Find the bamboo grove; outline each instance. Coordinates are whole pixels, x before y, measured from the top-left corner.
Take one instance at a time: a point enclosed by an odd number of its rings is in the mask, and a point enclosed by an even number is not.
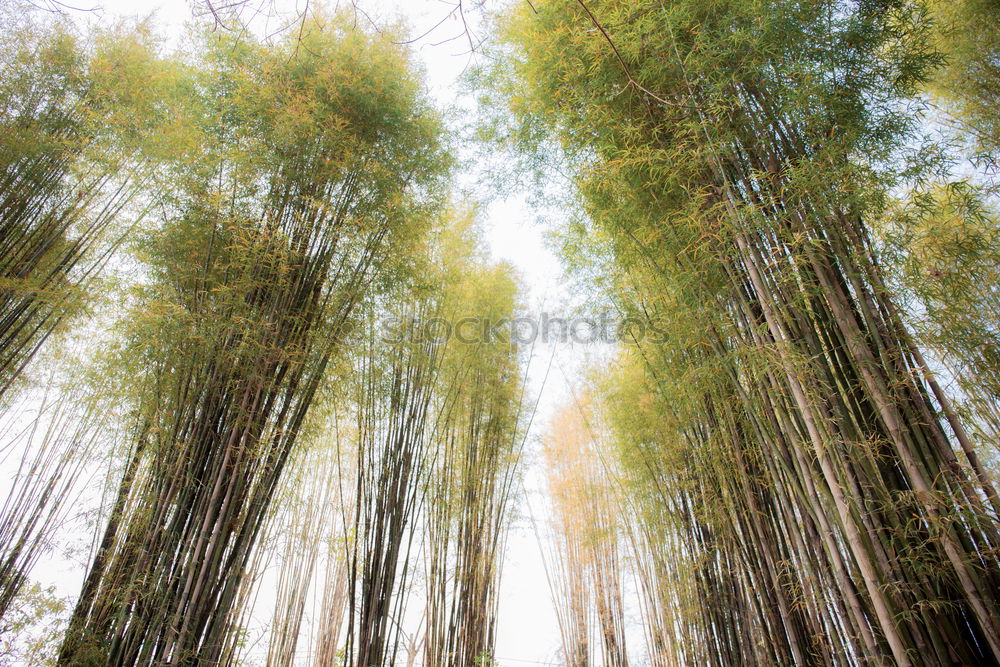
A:
[[[499,319],[518,307],[511,271],[476,254],[475,212],[448,205],[447,176],[452,165],[439,115],[429,104],[398,37],[363,32],[346,15],[319,13],[275,45],[243,36],[194,31],[191,50],[168,56],[142,24],[110,36],[10,13],[25,38],[5,52],[4,236],[5,289],[4,390],[10,389],[57,327],[89,308],[114,327],[108,343],[58,409],[41,406],[33,420],[52,436],[31,439],[4,511],[2,601],[10,608],[75,495],[71,487],[95,465],[110,465],[109,496],[80,593],[53,661],[59,664],[228,664],[247,659],[243,620],[257,616],[271,563],[281,561],[267,664],[294,664],[299,640],[313,646],[316,664],[390,665],[400,649],[398,615],[409,609],[410,580],[423,562],[432,572],[426,600],[432,662],[457,665],[493,655],[497,584],[522,423],[518,350],[502,337],[465,344],[423,326],[433,314],[442,322],[490,311]],[[112,304],[86,301],[108,267],[121,294]],[[323,599],[325,621],[306,628],[304,607],[316,594]],[[25,388],[18,397],[30,407],[35,394]],[[58,359],[39,361],[60,375]],[[80,343],[65,335],[55,345]]]
[[[998,500],[985,457],[996,455],[993,311],[956,318],[926,280],[905,282],[908,275],[948,271],[932,232],[950,218],[955,236],[967,235],[969,269],[975,268],[977,224],[983,266],[995,271],[996,218],[986,173],[980,183],[935,183],[947,174],[920,122],[922,101],[943,58],[927,6],[908,2],[532,2],[497,19],[510,53],[491,73],[494,95],[509,111],[490,126],[496,137],[543,166],[553,145],[574,174],[583,219],[564,234],[567,258],[623,314],[648,326],[628,330],[616,373],[595,373],[591,388],[604,426],[590,440],[613,442],[614,462],[606,473],[625,489],[628,524],[616,531],[630,539],[652,660],[657,664],[996,664],[1000,658]],[[569,607],[588,567],[570,552],[562,558]],[[589,539],[576,522],[557,521],[578,552]],[[972,303],[993,303],[995,286],[986,275],[965,275],[985,290]],[[980,336],[981,345],[948,344],[947,328]],[[956,398],[937,377],[970,372]],[[917,339],[911,315],[920,311],[934,336]],[[588,627],[581,618],[572,645],[585,647]],[[951,270],[961,271],[966,258],[951,245]],[[894,200],[910,190],[911,202]],[[599,664],[619,664],[611,654]]]
[[[519,508],[522,450],[537,444],[547,507],[544,553],[561,665],[1000,665],[1000,501],[995,482],[1000,443],[1000,212],[996,176],[1000,45],[994,3],[983,0],[531,0],[455,6],[471,47],[489,56],[467,77],[479,101],[478,147],[505,158],[500,190],[518,178],[569,182],[555,235],[567,272],[588,296],[587,313],[612,307],[624,322],[609,361],[590,365],[536,439],[528,352],[505,323],[525,313],[518,269],[489,259],[476,206],[460,201],[462,135],[432,97],[405,33],[361,20],[363,2],[344,12],[312,7],[288,30],[259,38],[234,2],[241,30],[229,30],[219,7],[170,49],[148,19],[100,29],[26,8],[0,8],[0,239],[0,468],[11,483],[0,509],[0,664],[500,667],[501,576]],[[80,562],[79,590],[64,609],[40,588],[38,563],[62,550]],[[61,619],[15,656],[9,636],[60,612]],[[471,38],[475,13],[491,33],[486,42]]]

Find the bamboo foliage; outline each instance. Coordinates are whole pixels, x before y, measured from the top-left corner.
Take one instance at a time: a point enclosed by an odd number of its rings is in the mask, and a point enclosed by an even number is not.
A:
[[[158,58],[149,32],[125,27],[82,37],[64,23],[49,25],[9,10],[1,18],[9,38],[0,56],[0,175],[0,399],[6,395],[44,342],[86,303],[91,281],[102,271],[127,224],[135,224],[151,201],[145,195],[158,147],[174,128],[168,112],[172,73]]]
[[[26,29],[23,35],[32,39],[19,53],[9,48],[5,54],[3,105],[3,216],[0,225],[0,276],[3,280],[3,307],[0,334],[0,396],[7,390],[47,335],[59,312],[46,302],[56,301],[66,279],[67,269],[77,261],[92,232],[87,228],[77,243],[67,236],[88,203],[79,200],[98,197],[101,178],[86,184],[77,194],[67,190],[68,175],[86,140],[78,138],[85,114],[77,100],[86,93],[86,79],[78,73],[84,63],[75,39],[64,31],[32,36]],[[46,74],[18,73],[17,62],[37,57]]]
[[[997,27],[1000,12],[994,3],[975,0],[947,3],[934,0],[927,3],[928,12],[935,22],[933,37],[944,58],[944,63],[930,79],[928,87],[932,96],[944,103],[947,116],[971,142],[974,148],[990,161],[995,159],[1000,148],[1000,120],[994,103],[1000,91],[1000,67],[997,62],[1000,51],[1000,31]]]
[[[1000,218],[989,200],[989,190],[967,180],[914,190],[907,199],[890,208],[879,232],[885,242],[887,278],[895,290],[915,307],[906,310],[905,317],[921,344],[929,349],[931,358],[943,367],[960,389],[955,401],[967,421],[983,442],[999,443],[1000,363],[996,355],[1000,326],[995,315],[1000,310],[996,292],[1000,262]]]

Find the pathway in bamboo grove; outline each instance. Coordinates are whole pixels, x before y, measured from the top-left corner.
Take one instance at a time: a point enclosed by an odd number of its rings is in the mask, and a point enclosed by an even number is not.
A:
[[[990,1],[503,0],[410,8],[411,27],[388,20],[385,3],[262,9],[195,1],[193,23],[168,30],[149,19],[85,20],[72,11],[14,3],[0,15],[0,257],[0,470],[7,485],[0,511],[0,665],[231,665],[381,667],[772,665],[1000,665],[1000,193],[995,166],[1000,155],[1000,11]],[[530,201],[516,214],[541,219],[530,234],[492,210],[514,196]],[[436,62],[424,49],[463,49]]]

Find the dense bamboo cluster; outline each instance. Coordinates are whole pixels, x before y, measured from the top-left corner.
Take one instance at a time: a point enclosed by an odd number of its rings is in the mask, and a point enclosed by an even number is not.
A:
[[[448,330],[456,321],[486,313],[499,317],[513,308],[514,286],[504,267],[477,267],[466,215],[436,231],[420,281],[394,294],[365,303],[365,322],[346,360],[350,381],[325,399],[322,419],[307,428],[309,444],[284,481],[285,489],[258,547],[240,621],[245,626],[254,614],[255,599],[267,585],[267,564],[277,558],[277,593],[268,627],[267,664],[366,665],[423,664],[457,665],[489,664],[494,652],[498,580],[519,448],[519,389],[516,350],[501,331],[491,339],[453,336]]]
[[[556,537],[553,541],[556,606],[558,614],[565,664],[574,667],[601,665],[608,667],[627,667],[629,663],[625,632],[625,599],[623,593],[624,561],[624,537],[622,528],[627,516],[620,516],[621,497],[602,447],[590,425],[587,405],[572,405],[563,408],[553,421],[545,443],[546,470],[554,509]]]
[[[477,268],[465,221],[443,237],[439,253],[439,268],[429,294],[411,296],[411,306],[400,309],[390,347],[368,357],[379,364],[360,375],[367,379],[359,406],[355,513],[348,550],[349,611],[345,660],[351,665],[394,665],[403,659],[438,665],[487,664],[493,657],[496,623],[496,592],[518,450],[519,403],[516,352],[505,335],[463,337],[450,328],[467,317],[508,317],[513,308],[513,284],[502,268]],[[408,637],[403,634],[404,619],[415,614],[422,619]],[[411,594],[415,587],[423,590],[423,600]],[[424,577],[416,585],[422,564]]]
[[[665,555],[642,568],[665,581],[646,584],[655,602],[665,591],[683,603],[671,626],[681,637],[669,647],[673,661],[702,664],[994,664],[1000,657],[997,494],[971,435],[908,330],[884,278],[870,226],[884,211],[887,188],[907,175],[894,168],[915,128],[900,107],[935,61],[920,6],[904,3],[636,3],[544,2],[514,13],[505,32],[519,54],[508,61],[503,89],[527,142],[537,141],[540,125],[560,141],[577,172],[581,200],[597,231],[586,240],[571,239],[570,249],[604,241],[602,286],[611,302],[650,326],[623,355],[626,372],[600,390],[622,453],[652,500],[644,504],[654,526],[642,537]]]
[[[447,391],[443,396],[436,434],[436,445],[427,487],[424,557],[425,615],[423,665],[472,666],[487,667],[493,663],[497,629],[498,587],[521,446],[520,434],[524,417],[516,352],[506,332],[495,332],[491,336],[458,337],[443,369]],[[450,279],[453,292],[441,305],[451,321],[459,323],[473,318],[478,323],[511,316],[514,310],[514,285],[503,267],[474,270],[474,248],[467,242],[458,251],[471,257],[465,269]],[[460,328],[453,335],[464,336]]]
[[[416,533],[413,529],[421,499],[420,480],[428,464],[431,415],[430,407],[438,369],[439,341],[404,340],[380,360],[370,357],[364,370],[365,386],[359,400],[356,503],[353,525],[354,539],[349,557],[348,625],[345,655],[351,665],[395,665],[401,645],[402,620],[413,570],[410,566]],[[421,312],[406,312],[405,321],[421,321]]]
[[[252,549],[284,467],[331,358],[341,344],[353,310],[392,250],[404,250],[429,203],[427,187],[441,170],[434,116],[422,108],[416,87],[403,79],[405,64],[399,51],[329,20],[313,23],[298,41],[272,49],[243,40],[207,45],[207,66],[199,78],[205,107],[199,163],[190,165],[167,218],[146,245],[153,278],[139,299],[142,314],[127,351],[145,366],[135,369],[138,390],[131,447],[112,512],[77,604],[60,660],[64,663],[225,660],[234,629],[232,611]]]
[[[498,583],[520,446],[520,390],[516,351],[505,333],[453,335],[457,322],[508,316],[514,306],[515,287],[505,267],[488,265],[475,251],[470,215],[448,216],[429,239],[420,280],[363,303],[364,323],[352,336],[349,351],[337,371],[348,381],[325,392],[304,428],[303,436],[245,572],[237,605],[238,625],[252,632],[268,590],[276,590],[266,628],[268,665],[490,664],[494,650]],[[234,660],[253,660],[253,653],[237,645]]]

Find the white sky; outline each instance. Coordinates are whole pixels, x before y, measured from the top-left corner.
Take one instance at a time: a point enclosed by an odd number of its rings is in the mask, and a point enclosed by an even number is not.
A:
[[[586,359],[602,350],[574,348],[567,345],[539,345],[529,370],[529,392],[539,401],[538,410],[528,441],[524,463],[527,496],[518,501],[518,517],[510,533],[501,586],[497,657],[499,667],[563,664],[559,656],[559,636],[537,535],[544,535],[546,508],[537,442],[555,408],[571,400],[573,380]],[[512,264],[522,277],[528,309],[535,314],[545,311],[562,315],[568,296],[558,259],[545,243],[545,228],[524,202],[524,193],[511,193],[492,202],[483,213],[485,243],[494,258]],[[425,68],[430,95],[440,109],[471,108],[473,103],[462,95],[457,81],[470,62],[467,40],[450,38],[461,33],[461,20],[447,17],[455,5],[441,0],[357,0],[357,5],[378,24],[403,16],[416,37],[445,19],[442,25],[414,45],[414,52]],[[192,17],[187,0],[71,0],[69,4],[98,11],[78,14],[79,20],[107,22],[118,16],[153,16],[160,33],[175,41],[182,33],[182,25]],[[47,584],[46,578],[63,583],[60,588],[71,588],[77,577],[65,572],[35,572],[35,578]],[[469,183],[475,178],[472,173],[460,173],[459,183]],[[547,379],[543,384],[552,354],[555,358]],[[537,532],[532,526],[532,515],[537,523]]]

